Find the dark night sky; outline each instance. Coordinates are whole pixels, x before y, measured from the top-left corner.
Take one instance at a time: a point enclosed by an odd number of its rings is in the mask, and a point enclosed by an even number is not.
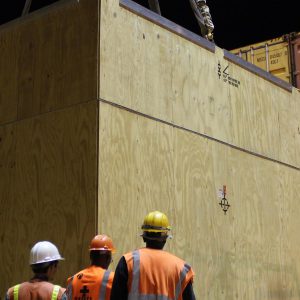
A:
[[[218,46],[229,50],[243,46],[273,38],[280,37],[281,35],[293,32],[300,32],[300,4],[299,0],[287,0],[283,1],[273,0],[261,0],[256,2],[231,0],[224,1],[220,0],[207,0],[207,4],[209,5],[215,26],[215,41]],[[199,30],[191,9],[189,5],[189,0],[159,0],[163,16],[196,33],[199,34]],[[2,0],[0,3],[0,24],[4,23],[21,15],[25,0]],[[32,0],[32,9],[34,10],[57,1],[58,0]],[[147,5],[147,0],[134,0],[141,4]]]
[[[289,0],[281,1],[275,0],[245,1],[229,0],[225,1],[219,0],[207,0],[207,3],[210,8],[215,28],[214,35],[216,44],[220,47],[229,50],[254,43],[278,37],[293,32],[300,32],[300,0]],[[195,33],[199,33],[198,27],[189,4],[189,0],[160,0],[163,15],[167,14],[168,9],[165,4],[171,2],[178,7],[173,7],[172,14],[169,18],[173,18],[176,23],[188,28]]]

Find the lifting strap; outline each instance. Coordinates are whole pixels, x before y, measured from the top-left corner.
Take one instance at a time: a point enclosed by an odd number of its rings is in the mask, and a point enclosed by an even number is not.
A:
[[[148,0],[149,6],[151,10],[159,14],[160,16],[161,14],[160,6],[159,4],[159,0]]]
[[[26,0],[22,13],[22,16],[27,15],[30,10],[32,0]]]

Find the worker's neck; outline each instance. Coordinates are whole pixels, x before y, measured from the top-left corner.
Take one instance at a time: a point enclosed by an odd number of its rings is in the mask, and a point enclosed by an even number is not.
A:
[[[156,249],[161,250],[164,248],[165,242],[157,241],[147,241],[146,244],[146,248]]]
[[[33,277],[32,279],[31,277],[31,281],[38,281],[36,280],[41,281],[49,281],[49,279],[47,275],[48,274],[42,273],[35,273]]]
[[[107,262],[97,261],[92,261],[91,264],[92,265],[99,267],[101,267],[103,269],[107,269],[109,265]]]

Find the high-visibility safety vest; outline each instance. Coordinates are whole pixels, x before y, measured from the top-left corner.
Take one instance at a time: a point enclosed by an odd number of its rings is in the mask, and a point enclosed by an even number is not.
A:
[[[146,248],[143,248],[124,255],[127,264],[128,274],[128,300],[182,300],[182,294],[188,283],[193,281],[194,273],[191,267],[181,259],[165,251],[161,250]]]
[[[60,286],[58,285],[54,285],[53,288],[51,299],[51,300],[55,300],[57,299],[60,288]],[[19,292],[21,284],[18,284],[13,287],[13,298],[14,300],[18,300],[19,298]]]
[[[110,298],[112,284],[114,272],[109,271],[93,265],[79,272],[70,278],[69,277],[65,295],[68,300],[77,300],[81,299],[92,300],[109,300]]]

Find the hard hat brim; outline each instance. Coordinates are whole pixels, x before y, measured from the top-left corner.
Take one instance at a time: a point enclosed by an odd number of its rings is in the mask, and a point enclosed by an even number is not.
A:
[[[171,230],[171,227],[170,226],[166,227],[155,226],[151,225],[142,225],[141,229],[144,231],[149,232],[167,232]]]
[[[89,251],[95,251],[108,252],[115,253],[116,251],[116,249],[112,249],[100,248],[90,248]]]
[[[30,265],[33,265],[45,263],[56,261],[62,261],[66,259],[62,257],[60,257],[58,258],[45,259],[34,262],[31,262]]]

